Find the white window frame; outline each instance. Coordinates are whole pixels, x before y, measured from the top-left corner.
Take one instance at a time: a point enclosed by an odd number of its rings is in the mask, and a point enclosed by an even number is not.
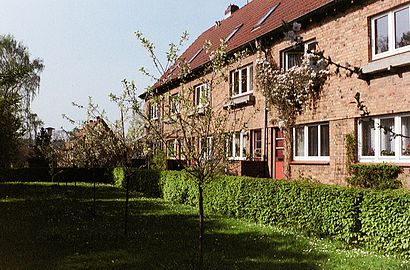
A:
[[[298,52],[293,49],[288,49],[284,51],[283,52],[283,66],[284,70],[288,70],[290,68],[288,63],[289,61],[289,55],[291,54],[302,53],[300,52],[302,51]],[[309,45],[313,44],[317,44],[317,43],[316,39],[314,39],[303,43],[303,53],[302,57],[308,53],[308,49]]]
[[[389,56],[408,51],[410,51],[410,45],[405,46],[400,48],[395,48],[396,37],[395,36],[395,12],[400,11],[405,9],[409,9],[409,18],[410,16],[410,5],[406,5],[393,10],[384,13],[371,18],[371,41],[372,59],[375,60]],[[385,52],[376,54],[376,29],[375,24],[376,20],[381,18],[388,15],[388,34],[389,44],[388,42],[389,49]]]
[[[297,126],[297,128],[303,127],[304,146],[303,147],[304,151],[304,155],[302,156],[296,156],[296,127],[293,128],[293,160],[298,161],[330,161],[330,139],[329,141],[329,156],[321,156],[321,127],[324,126],[328,126],[329,128],[329,140],[330,138],[330,126],[328,122],[324,122],[324,123],[301,125]],[[318,143],[318,156],[309,156],[309,141],[308,128],[310,127],[317,127],[318,129],[318,139],[317,137]]]
[[[252,143],[251,141],[252,147],[252,151],[251,155],[253,159],[262,159],[263,157],[262,152],[263,144],[262,133],[262,129],[255,129],[251,131],[252,133]],[[260,135],[260,148],[257,148],[256,146],[257,144],[256,135],[258,132]],[[259,150],[259,156],[256,156],[256,151]]]
[[[197,85],[194,89],[194,105],[199,108],[201,108],[205,107],[209,105],[210,93],[207,83],[203,83],[199,85]],[[197,92],[199,92],[199,99],[196,97],[198,97]],[[204,91],[205,93],[207,95],[204,95]],[[204,97],[206,98],[201,98]]]
[[[383,132],[380,127],[381,120],[394,118],[394,129],[393,131],[397,134],[402,134],[402,117],[410,117],[410,114],[403,114],[401,115],[388,115],[380,117],[374,117],[370,118],[374,121],[375,137],[374,141],[375,149],[374,148],[375,156],[362,156],[363,144],[363,140],[362,136],[363,134],[362,125],[363,121],[358,120],[358,156],[359,162],[374,163],[380,162],[403,163],[410,163],[410,156],[406,156],[402,155],[402,146],[401,148],[402,140],[402,136],[397,136],[393,138],[394,142],[394,148],[395,156],[381,156],[381,132]]]
[[[253,93],[253,72],[254,72],[253,68],[253,64],[249,64],[249,65],[239,68],[231,72],[230,76],[231,80],[231,98],[233,98],[248,95],[252,93]],[[245,91],[242,87],[242,72],[243,70],[247,70],[247,85]],[[235,83],[234,78],[235,74],[238,74],[239,91],[239,93],[238,94],[234,94]]]
[[[168,159],[176,159],[178,155],[178,143],[179,143],[178,139],[171,139],[166,142],[166,147],[167,153],[166,155]],[[170,152],[172,146],[173,154],[172,156]],[[167,147],[169,146],[168,143],[169,143],[171,147]]]
[[[149,108],[150,118],[152,120],[158,120],[159,118],[159,108],[158,103],[154,102],[152,102],[149,104]]]
[[[169,96],[169,98],[170,114],[174,115],[175,114],[179,114],[180,112],[180,106],[179,97],[179,93],[176,93]]]
[[[246,148],[247,134],[245,131],[242,131],[238,132],[234,132],[230,134],[229,133],[230,139],[231,140],[226,143],[230,143],[232,144],[231,147],[232,151],[230,152],[228,152],[228,159],[231,160],[246,160],[246,154],[244,157],[244,149],[246,153]],[[236,136],[239,136],[239,140],[240,144],[239,149],[239,156],[236,156],[236,149],[235,140]]]
[[[211,159],[213,154],[213,137],[209,136],[208,137],[204,137],[201,141],[201,150],[203,154],[204,159],[209,160],[207,159]],[[203,145],[203,140],[206,140],[205,145]],[[204,148],[205,146],[205,150]]]

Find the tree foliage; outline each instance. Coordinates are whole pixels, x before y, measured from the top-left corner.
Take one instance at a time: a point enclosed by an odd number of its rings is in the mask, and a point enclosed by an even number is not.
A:
[[[38,120],[30,110],[31,101],[38,92],[40,81],[40,74],[44,67],[41,59],[32,59],[28,50],[21,42],[17,42],[11,35],[0,35],[0,136],[0,153],[0,166],[2,167],[10,165],[17,151],[22,134],[26,131],[30,131],[32,126],[33,118],[38,125]]]

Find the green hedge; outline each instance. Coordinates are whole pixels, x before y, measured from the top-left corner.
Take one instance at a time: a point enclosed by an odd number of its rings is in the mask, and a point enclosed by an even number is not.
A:
[[[368,188],[372,188],[381,190],[386,189],[396,189],[401,187],[402,185],[401,181],[398,178],[398,176],[402,170],[399,166],[388,164],[351,164],[350,167],[351,177],[347,178],[347,182],[354,187]]]
[[[233,176],[222,176],[204,187],[204,205],[207,212],[219,213],[226,216],[244,219],[270,225],[277,225],[295,229],[306,233],[340,240],[349,243],[364,245],[371,249],[395,253],[410,257],[410,193],[402,190],[392,190],[382,191],[315,184],[304,182],[274,181],[276,180]],[[197,205],[197,187],[194,180],[183,172],[165,171],[155,175],[149,172],[144,173],[150,177],[149,181],[140,177],[133,177],[134,181],[142,181],[137,185],[139,191],[150,190],[152,185],[159,189],[161,196],[169,201],[191,205]]]
[[[112,169],[108,168],[93,168],[89,169],[83,168],[63,168],[55,170],[54,182],[94,182],[112,184],[113,182]],[[52,178],[50,174],[50,168],[39,168],[31,168],[9,169],[0,169],[0,182],[51,182]]]
[[[128,177],[128,181],[129,189],[134,191],[143,192],[147,195],[151,196],[160,197],[161,195],[161,189],[159,181],[160,179],[160,175],[159,171],[155,170],[149,170],[132,168],[125,171],[123,167],[118,167],[113,169],[113,179],[114,183],[117,187],[121,187],[125,188],[126,186],[125,175],[129,176]]]
[[[389,191],[379,192],[373,191],[365,193],[361,207],[360,221],[362,225],[361,230],[364,236],[363,242],[369,247],[378,250],[389,252],[397,252],[410,257],[410,194],[405,191],[402,190],[398,191]]]

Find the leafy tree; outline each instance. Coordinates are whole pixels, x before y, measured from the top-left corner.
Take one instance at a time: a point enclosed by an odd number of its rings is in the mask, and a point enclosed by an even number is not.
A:
[[[10,35],[0,35],[0,103],[1,108],[0,117],[0,122],[5,124],[0,126],[0,133],[2,134],[0,142],[0,149],[4,149],[1,154],[1,162],[0,166],[9,166],[21,137],[24,132],[32,129],[32,118],[37,123],[38,118],[33,118],[30,108],[31,102],[35,95],[37,94],[40,82],[40,74],[44,67],[42,60],[37,58],[32,61],[28,49],[22,43],[18,42]]]
[[[151,75],[146,68],[141,68],[142,72],[153,79],[163,87],[172,82],[179,81],[179,93],[168,93],[161,95],[156,94],[156,89],[149,87],[146,92],[147,104],[164,107],[167,111],[160,119],[154,119],[147,115],[147,111],[143,109],[137,96],[137,89],[135,83],[124,80],[124,90],[121,96],[112,96],[117,100],[121,100],[126,107],[131,108],[144,119],[146,128],[145,139],[149,146],[150,154],[161,153],[162,149],[158,149],[160,144],[165,145],[165,151],[169,157],[175,157],[185,162],[185,170],[196,183],[198,194],[199,232],[198,268],[202,268],[203,261],[204,221],[203,190],[204,186],[215,179],[215,175],[224,171],[227,166],[227,158],[226,147],[228,136],[227,131],[240,129],[242,121],[238,120],[244,118],[230,113],[230,108],[224,109],[222,104],[212,104],[211,96],[217,87],[228,80],[229,70],[240,64],[240,60],[247,52],[243,52],[233,55],[227,55],[224,41],[215,49],[211,49],[213,45],[206,41],[202,49],[208,54],[209,62],[202,70],[194,75],[204,84],[204,88],[199,95],[190,82],[193,75],[187,60],[178,55],[180,48],[187,39],[187,34],[183,33],[178,44],[171,44],[166,56],[166,64],[162,65],[156,53],[154,44],[144,37],[142,33],[137,32],[136,36],[147,52],[160,76]],[[194,95],[197,100],[196,106],[193,106]]]
[[[5,98],[0,96],[0,167],[4,168],[9,167],[13,159],[16,154],[21,142],[21,135],[19,131],[22,125],[21,120],[15,112],[15,102],[18,102],[13,98]]]

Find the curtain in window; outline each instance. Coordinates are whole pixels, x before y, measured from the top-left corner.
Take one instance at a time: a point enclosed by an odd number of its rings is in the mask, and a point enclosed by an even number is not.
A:
[[[362,156],[374,156],[375,154],[375,136],[374,121],[372,120],[363,120],[361,126],[362,124]]]
[[[395,129],[394,124],[394,118],[389,118],[387,119],[381,119],[380,122],[380,147],[381,153],[379,153],[383,156],[394,156],[395,154],[395,142],[392,131],[394,132]]]
[[[298,156],[304,156],[304,127],[299,127],[295,128],[295,155]]]
[[[406,156],[410,156],[410,138],[405,138],[408,137],[410,137],[410,117],[402,117],[401,120],[402,124],[401,128],[401,132],[405,137],[402,137],[401,142],[402,155]]]

